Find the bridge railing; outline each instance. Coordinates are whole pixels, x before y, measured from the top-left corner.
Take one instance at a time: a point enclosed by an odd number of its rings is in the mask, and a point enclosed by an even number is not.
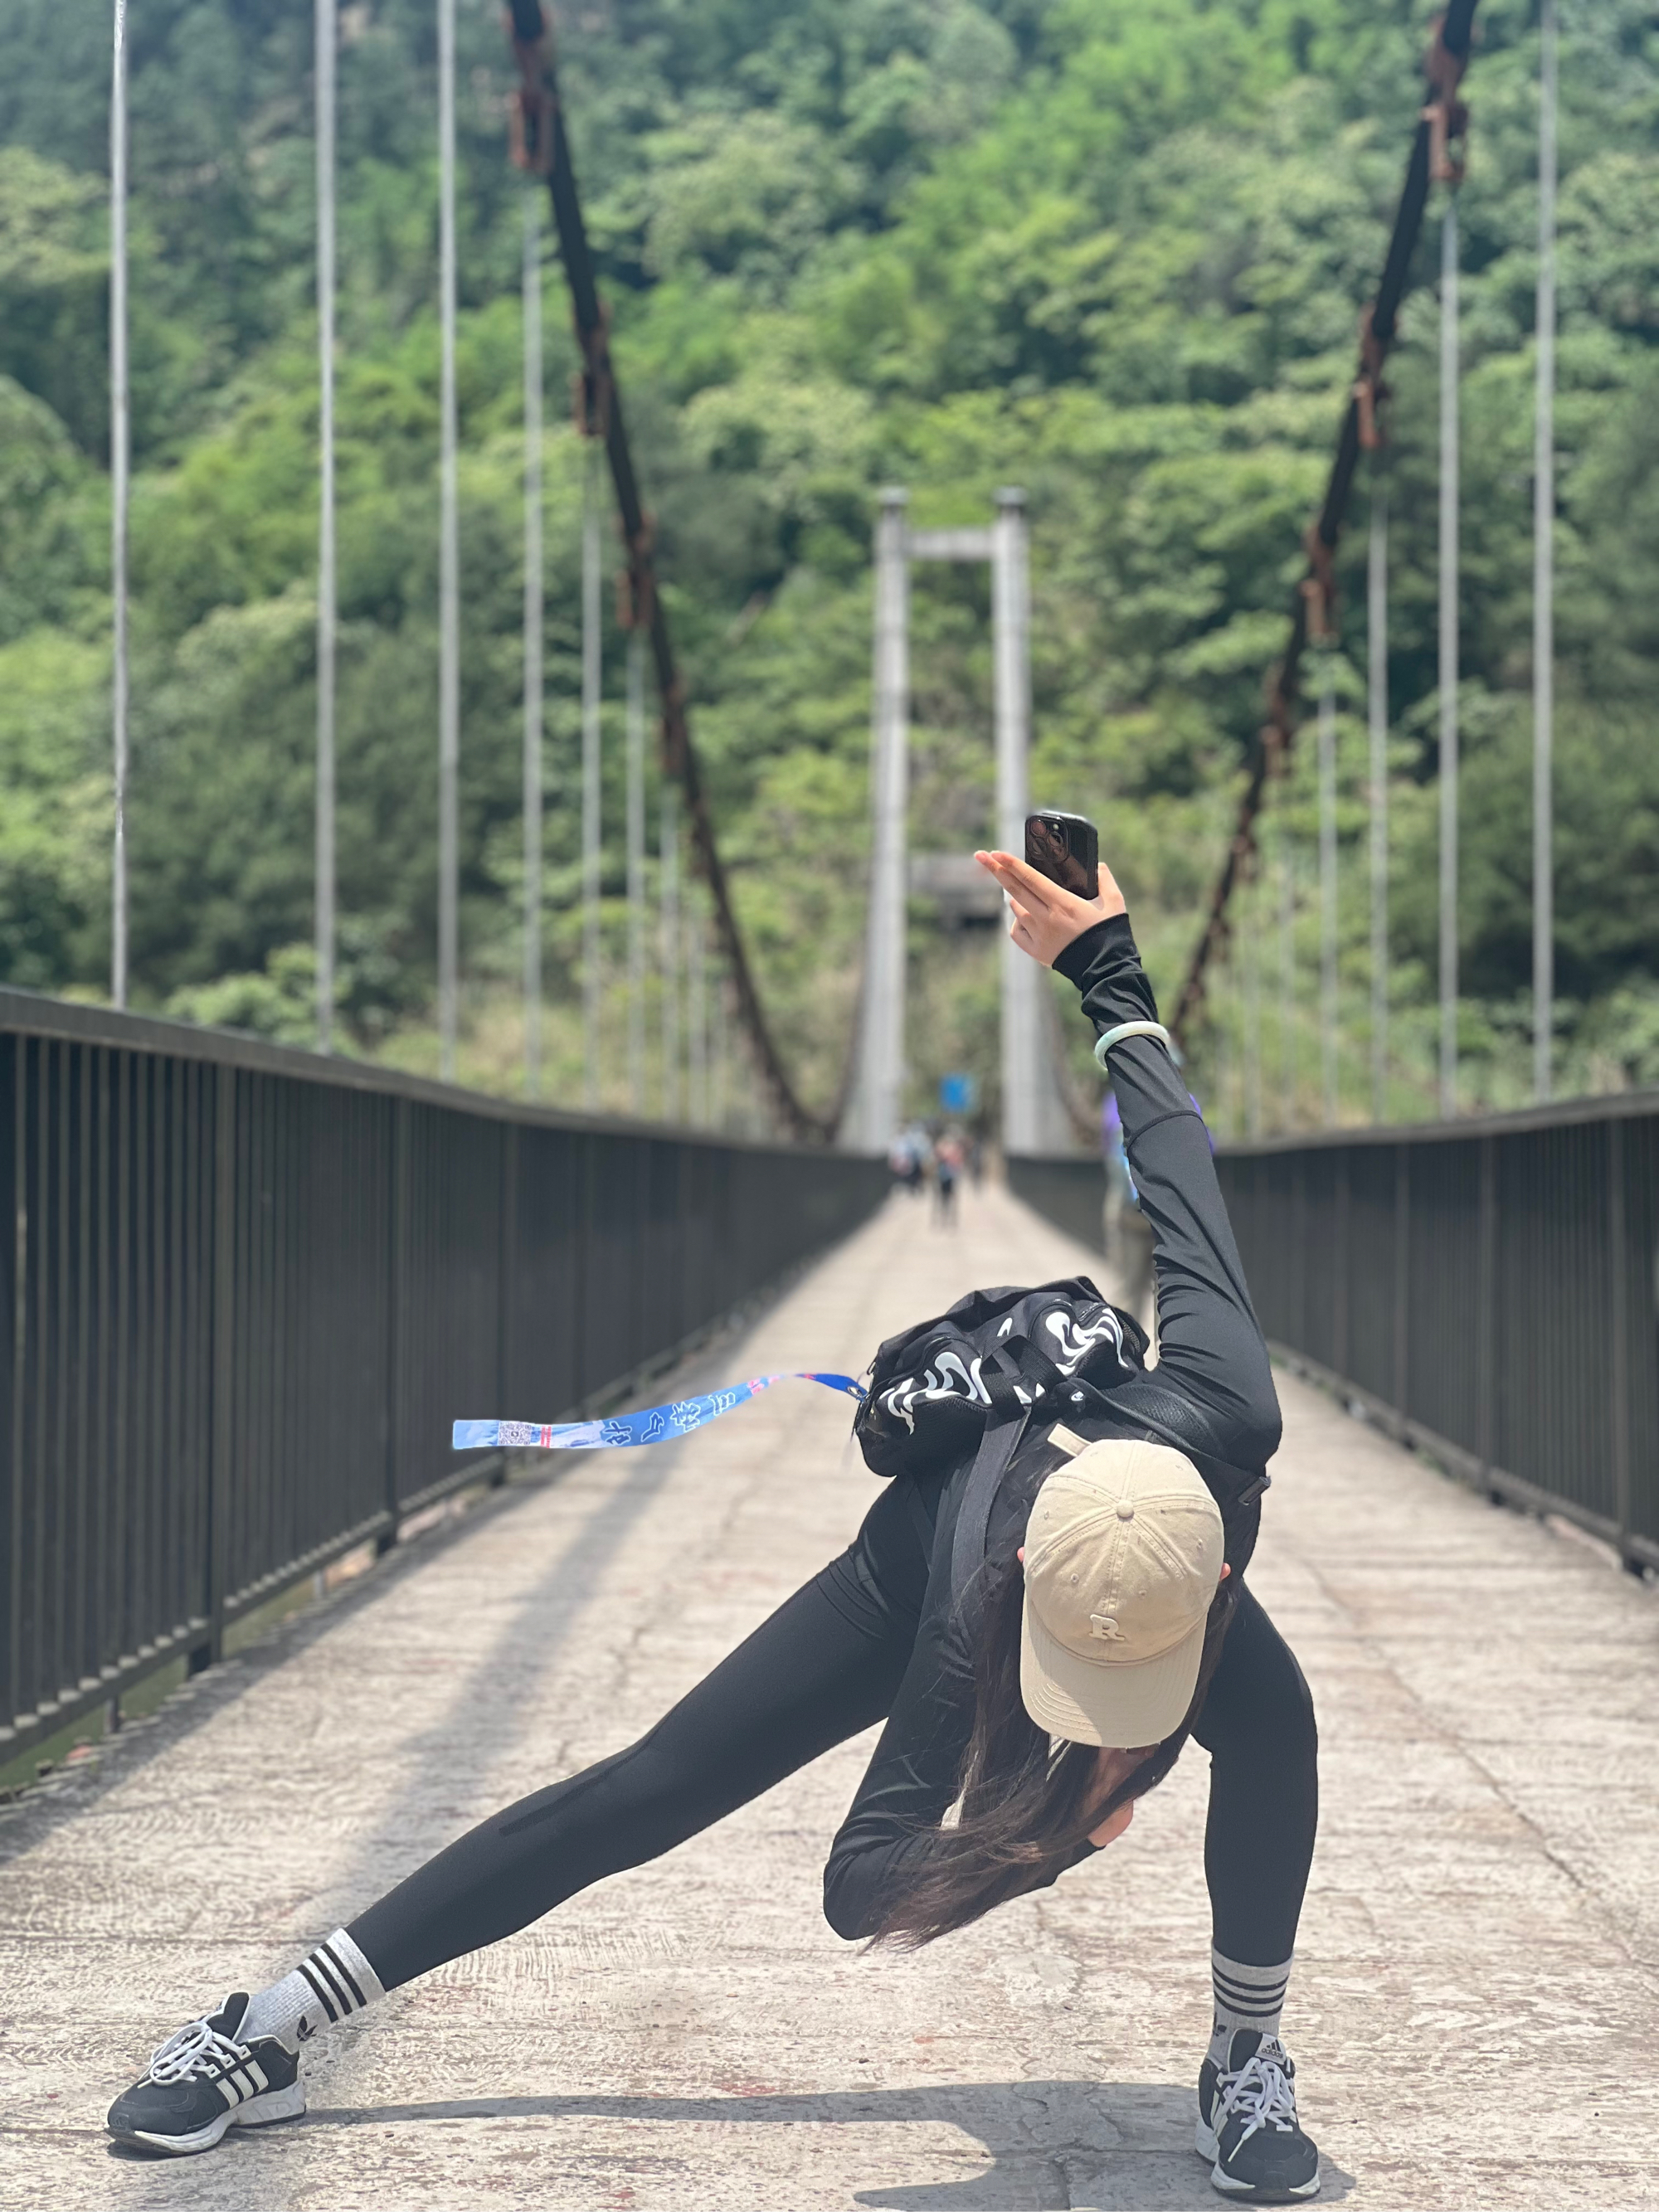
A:
[[[1485,1120],[1313,1134],[1222,1148],[1217,1164],[1259,1318],[1273,1348],[1358,1402],[1390,1433],[1425,1449],[1465,1480],[1534,1510],[1559,1512],[1616,1547],[1632,1565],[1659,1566],[1659,1097],[1647,1092],[1585,1100]],[[1096,1160],[1011,1161],[1010,1182],[1040,1211],[1097,1243],[1102,1170]]]
[[[359,1542],[391,1543],[404,1516],[499,1463],[449,1449],[455,1416],[564,1419],[611,1399],[798,1261],[850,1230],[882,1197],[885,1164],[861,1158],[560,1115],[258,1042],[0,990],[0,1743],[52,1731],[181,1654],[198,1668],[216,1656],[226,1624]]]

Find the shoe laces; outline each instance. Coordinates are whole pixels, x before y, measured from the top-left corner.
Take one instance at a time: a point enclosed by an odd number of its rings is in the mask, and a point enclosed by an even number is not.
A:
[[[149,2069],[149,2079],[158,2083],[173,2083],[228,2069],[250,2057],[249,2048],[219,2032],[205,2016],[188,2024],[173,2033],[153,2053]]]
[[[1237,2117],[1245,2122],[1239,2145],[1264,2128],[1289,2133],[1297,2126],[1297,2118],[1291,2064],[1282,2045],[1275,2038],[1266,2038],[1237,2073],[1222,2075],[1218,2085],[1223,2119]]]

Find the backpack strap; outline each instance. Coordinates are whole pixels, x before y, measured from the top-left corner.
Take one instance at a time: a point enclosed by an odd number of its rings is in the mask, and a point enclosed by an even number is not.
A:
[[[962,1611],[985,1559],[990,1515],[1001,1483],[1024,1434],[1030,1418],[1030,1408],[1015,1401],[1006,1412],[997,1405],[994,1392],[994,1401],[963,1497],[954,1531],[951,1559],[951,1611]]]
[[[1024,1339],[1015,1338],[1002,1351],[986,1360],[981,1376],[991,1400],[982,1435],[962,1500],[953,1535],[951,1562],[952,1610],[963,1608],[986,1558],[990,1517],[1000,1485],[1030,1425],[1039,1385],[1051,1392],[1066,1381],[1053,1361]],[[1054,1397],[1041,1418],[1053,1419],[1060,1410],[1060,1399]]]

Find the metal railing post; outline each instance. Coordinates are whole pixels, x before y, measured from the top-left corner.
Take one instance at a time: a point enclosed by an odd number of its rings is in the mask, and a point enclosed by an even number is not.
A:
[[[112,1376],[117,1364],[112,1352],[114,1287],[112,1283],[114,1150],[112,1105],[115,1054],[106,1048],[96,1050],[97,1102],[94,1118],[97,1158],[95,1197],[91,1203],[97,1225],[92,1264],[97,1290],[92,1309],[91,1342],[97,1346],[92,1386],[97,1426],[88,1435],[87,1448],[96,1454],[96,1511],[103,1537],[103,1564],[95,1601],[101,1624],[103,1674],[113,1680],[122,1650],[123,1575],[125,1553],[125,1503],[118,1462],[111,1446]],[[120,1725],[119,1692],[110,1698],[106,1725],[112,1734]]]
[[[21,1038],[12,1039],[14,1134],[11,1202],[7,1212],[13,1236],[10,1330],[10,1486],[8,1553],[8,1602],[5,1625],[7,1711],[0,1711],[0,1728],[9,1723],[22,1686],[23,1553],[24,1528],[22,1466],[27,1341],[27,1248],[31,1224],[27,1172],[27,1046]]]
[[[236,1329],[236,1170],[238,1073],[223,1066],[216,1071],[212,1311],[214,1316],[211,1439],[204,1589],[207,1635],[188,1652],[188,1670],[193,1675],[222,1657],[224,1607],[230,1571],[231,1518],[234,1509],[234,1395]]]
[[[1291,1188],[1291,1308],[1294,1313],[1299,1339],[1305,1343],[1307,1334],[1307,1277],[1306,1247],[1308,1216],[1305,1155],[1299,1153],[1293,1157]]]
[[[1607,1123],[1607,1208],[1610,1285],[1609,1318],[1614,1508],[1620,1552],[1627,1569],[1640,1573],[1643,1564],[1632,1554],[1631,1367],[1629,1355],[1624,1123],[1616,1118]]]
[[[411,1105],[408,1099],[398,1099],[391,1103],[391,1141],[388,1150],[388,1221],[386,1397],[383,1410],[384,1466],[383,1508],[387,1518],[376,1537],[376,1553],[384,1553],[395,1545],[399,1516],[402,1454],[401,1406],[404,1363],[404,1288],[409,1255],[409,1196]]]
[[[1402,1142],[1395,1146],[1394,1402],[1402,1429],[1407,1419],[1409,1375],[1409,1346],[1410,1182],[1409,1147]]]
[[[1477,1453],[1484,1469],[1491,1467],[1497,1459],[1498,1326],[1498,1271],[1497,1262],[1497,1140],[1489,1135],[1480,1139],[1480,1207],[1477,1339]]]
[[[1280,1131],[1288,1132],[1295,1127],[1297,1118],[1296,952],[1295,940],[1296,896],[1293,850],[1287,817],[1288,788],[1283,781],[1278,787],[1276,842],[1279,882],[1280,992]]]
[[[1339,1152],[1337,1160],[1333,1264],[1334,1284],[1333,1346],[1334,1364],[1339,1374],[1348,1374],[1350,1361],[1349,1326],[1350,1305],[1349,1282],[1350,1249],[1350,1152],[1346,1147]]]
[[[520,1129],[516,1123],[508,1123],[501,1132],[501,1169],[499,1200],[496,1402],[505,1410],[510,1407],[516,1372],[513,1357],[513,1334],[517,1306],[514,1292],[519,1265],[519,1188],[520,1161]],[[507,1480],[507,1459],[503,1453],[490,1481],[498,1487]]]
[[[1252,1139],[1261,1137],[1263,1125],[1261,1010],[1261,979],[1263,915],[1263,878],[1258,866],[1252,889],[1249,929],[1243,952],[1246,967],[1246,1127]]]

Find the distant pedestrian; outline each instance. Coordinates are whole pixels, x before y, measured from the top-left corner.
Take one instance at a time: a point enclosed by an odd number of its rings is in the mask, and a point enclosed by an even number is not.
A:
[[[890,1170],[896,1183],[914,1197],[921,1195],[926,1181],[929,1147],[925,1131],[913,1126],[902,1130],[893,1139],[889,1152]]]
[[[934,1171],[936,1186],[938,1218],[940,1227],[955,1228],[957,1189],[963,1164],[963,1146],[958,1137],[948,1131],[934,1146]]]

